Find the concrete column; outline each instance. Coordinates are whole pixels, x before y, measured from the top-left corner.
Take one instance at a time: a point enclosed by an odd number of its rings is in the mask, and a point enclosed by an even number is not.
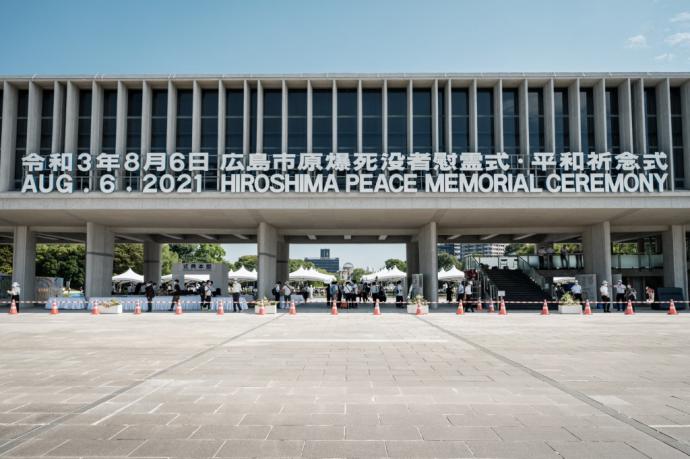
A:
[[[646,121],[644,95],[644,83],[642,79],[633,81],[631,86],[632,94],[631,100],[634,107],[632,115],[633,117],[634,141],[634,154],[641,155],[646,153]]]
[[[13,251],[13,266],[12,281],[20,283],[21,293],[20,300],[36,300],[35,281],[36,238],[34,234],[28,226],[18,226],[14,228]]]
[[[685,188],[690,190],[690,82],[685,82],[681,88],[681,101],[683,146],[684,148],[683,153],[685,173]]]
[[[545,143],[545,151],[550,152],[555,152],[555,114],[554,91],[554,80],[550,79],[545,86],[543,90],[544,92],[544,111]]]
[[[337,82],[333,79],[332,86],[332,152],[338,152],[338,122],[337,124],[338,116],[338,111]]]
[[[260,222],[257,235],[258,263],[257,269],[258,277],[258,299],[263,297],[272,298],[271,290],[277,279],[277,264],[278,242],[278,237],[276,228],[264,222]]]
[[[218,133],[217,142],[217,150],[218,154],[217,165],[217,183],[220,183],[220,177],[224,175],[224,171],[221,170],[221,158],[225,151],[226,113],[226,109],[227,99],[224,85],[222,80],[218,80],[218,118],[217,129]]]
[[[363,104],[362,85],[362,81],[358,79],[357,90],[357,152],[362,152],[363,148]],[[308,123],[308,127],[310,126]]]
[[[288,90],[287,85],[285,80],[282,80],[281,87],[282,90],[281,95],[282,102],[281,107],[281,153],[287,152],[288,146]]]
[[[150,85],[147,81],[143,81],[142,88],[142,117],[140,154],[143,162],[144,155],[150,152],[151,142],[152,114],[152,89]]]
[[[3,85],[2,127],[0,145],[0,164],[3,164],[0,168],[0,192],[12,190],[14,185],[14,170],[16,139],[16,129],[17,121],[16,116],[17,112],[18,94],[17,88],[5,81]]]
[[[475,152],[478,150],[477,107],[477,80],[472,80],[469,90],[469,139],[469,147],[470,151]]]
[[[307,80],[307,148],[306,152],[309,153],[313,152],[313,90],[311,80]],[[358,147],[361,152],[361,145],[362,144],[358,143]],[[360,95],[361,93],[361,84],[360,86]],[[358,141],[359,143],[360,138],[358,136]]]
[[[419,253],[419,263],[420,271],[423,275],[423,283],[424,297],[431,302],[436,303],[438,299],[437,291],[438,287],[437,250],[437,227],[436,222],[432,221],[421,228],[418,235]],[[438,306],[433,303],[434,308]]]
[[[251,126],[250,122],[251,110],[251,89],[246,79],[243,83],[243,154],[247,155],[250,153],[251,141]]]
[[[593,90],[594,112],[595,136],[595,147],[598,152],[606,152],[608,148],[607,143],[606,107],[605,90],[605,80],[601,79],[596,83]]]
[[[584,231],[582,236],[582,240],[585,272],[588,274],[596,274],[596,281],[597,289],[603,280],[612,281],[611,272],[611,251],[610,222],[606,221],[591,226]]]
[[[496,152],[504,152],[503,124],[503,115],[502,92],[502,80],[499,80],[494,87],[494,128],[494,143]]]
[[[43,90],[33,81],[29,83],[28,106],[26,153],[38,153],[40,148],[41,126]]]
[[[166,143],[166,153],[169,155],[175,152],[176,148],[176,127],[177,105],[177,91],[175,86],[172,81],[168,81],[167,104]]]
[[[672,191],[675,189],[675,177],[674,168],[675,170],[672,140],[671,117],[670,94],[670,80],[667,78],[657,85],[656,90],[657,117],[659,150],[667,154],[667,159],[669,166],[668,170],[669,178],[667,182],[668,189]]]
[[[276,276],[278,281],[284,282],[289,280],[289,243],[279,238],[277,242],[276,269]]]
[[[65,117],[64,113],[65,101],[65,86],[59,82],[55,80],[54,85],[53,117],[51,151],[54,152],[64,152],[64,135]]]
[[[112,289],[113,261],[114,237],[111,231],[103,225],[91,222],[87,222],[86,261],[86,284],[85,291],[87,297],[109,296]]]
[[[445,141],[446,148],[446,152],[449,153],[453,152],[452,137],[452,80],[448,79],[445,88],[444,92],[445,102],[444,106],[445,110],[445,129],[446,143]]]
[[[65,137],[64,146],[65,152],[73,154],[73,159],[76,164],[78,141],[78,124],[79,102],[79,90],[73,82],[67,81],[66,101],[65,124]],[[75,172],[74,170],[69,174],[74,176]]]
[[[520,84],[518,90],[518,102],[520,151],[523,162],[522,166],[524,169],[528,169],[530,165],[529,142],[529,118],[528,95],[528,80],[523,80]]]
[[[685,233],[686,230],[684,225],[671,225],[669,230],[662,233],[664,287],[673,287],[682,288],[683,292],[683,298],[687,300],[688,292],[688,274],[687,255]]]
[[[257,89],[256,118],[256,148],[257,152],[263,152],[263,88],[262,84],[259,79],[257,82]]]
[[[626,151],[631,152],[634,150],[633,145],[633,123],[631,99],[631,89],[630,80],[627,79],[617,87],[618,92],[620,137],[621,151]]]
[[[387,80],[384,80],[382,90],[382,149],[382,153],[388,153],[388,119],[387,121],[388,113],[388,109],[387,86]]]
[[[432,148],[433,152],[439,152],[439,124],[438,101],[438,80],[434,80],[431,91],[432,91],[431,97],[432,103]]]
[[[408,290],[411,283],[412,275],[420,272],[419,261],[419,242],[415,240],[416,241],[410,241],[406,243],[406,252],[407,274],[407,286]]]
[[[143,245],[144,253],[144,273],[143,273],[145,281],[155,282],[159,286],[161,282],[161,268],[162,248],[162,244],[151,241],[145,241]]]
[[[407,87],[407,152],[409,156],[413,151],[413,85],[412,80],[409,79]]]
[[[579,79],[576,79],[568,88],[569,125],[570,139],[570,149],[575,152],[580,152],[582,147],[581,142],[581,131],[580,108],[580,92]]]
[[[122,81],[118,81],[117,90],[116,132],[115,152],[123,162],[126,153],[127,131],[128,92],[127,88]],[[124,170],[116,170],[115,173],[118,178],[118,190],[122,190],[123,186],[122,179]]]
[[[103,87],[95,81],[92,84],[92,97],[90,135],[90,152],[93,158],[92,168],[90,172],[90,181],[89,188],[94,190],[97,186],[96,176],[98,172],[95,167],[95,158],[101,153],[102,145],[103,119],[103,104],[104,98]]]
[[[201,92],[201,88],[198,82],[199,81],[193,81],[193,86],[192,121],[192,141],[191,152],[199,152],[201,149],[201,105],[202,101]]]

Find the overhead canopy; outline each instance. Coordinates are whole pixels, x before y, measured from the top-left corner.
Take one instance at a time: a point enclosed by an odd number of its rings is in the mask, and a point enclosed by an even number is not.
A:
[[[231,279],[239,281],[257,281],[258,277],[256,270],[249,271],[242,265],[238,270],[234,271],[228,271],[228,279]]]
[[[141,283],[145,280],[143,276],[135,272],[129,267],[125,272],[119,274],[112,277],[112,282],[117,283]]]
[[[184,282],[204,282],[209,280],[209,274],[190,274],[188,273],[184,275]],[[161,277],[161,282],[163,283],[172,281],[172,274],[168,274]]]
[[[366,282],[381,281],[385,281],[398,280],[406,278],[406,273],[400,270],[395,266],[389,270],[385,268],[377,272],[369,274],[362,276],[362,280]]]
[[[321,273],[312,268],[305,269],[305,268],[300,266],[297,270],[289,274],[289,280],[294,281],[315,281],[327,283],[331,282],[335,280],[335,276],[328,274]]]
[[[447,270],[441,270],[438,274],[438,280],[441,281],[464,280],[465,276],[464,272],[454,266]]]

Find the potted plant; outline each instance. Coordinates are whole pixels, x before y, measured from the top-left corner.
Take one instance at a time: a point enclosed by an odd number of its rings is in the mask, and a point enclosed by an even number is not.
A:
[[[416,314],[417,310],[417,306],[419,305],[422,314],[429,314],[429,302],[421,295],[417,295],[414,299],[410,299],[407,304],[407,312],[412,314]]]
[[[276,303],[272,303],[270,300],[264,297],[257,301],[254,309],[256,314],[261,314],[262,309],[264,314],[277,314],[277,307]]]
[[[579,314],[583,311],[579,302],[575,300],[571,293],[566,293],[559,299],[558,311],[562,314]]]
[[[110,299],[105,301],[96,301],[94,305],[97,305],[100,313],[103,314],[121,314],[122,312],[123,306],[120,300],[114,299]]]

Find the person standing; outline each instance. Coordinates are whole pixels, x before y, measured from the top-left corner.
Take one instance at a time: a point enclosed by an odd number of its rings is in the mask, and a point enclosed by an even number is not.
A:
[[[153,300],[155,296],[155,291],[152,283],[151,282],[147,282],[145,288],[145,294],[147,301],[147,312],[152,312],[152,308]]]
[[[448,303],[452,303],[453,299],[453,285],[450,281],[449,283],[447,283],[445,288],[446,294],[446,300]]]
[[[174,282],[171,305],[169,310],[172,312],[177,302],[179,302],[181,293],[181,289],[179,284],[179,280],[176,279]]]
[[[240,301],[241,286],[239,282],[235,279],[232,284],[231,289],[233,301],[233,312],[241,312]]]
[[[273,288],[272,292],[273,294],[274,300],[279,306],[280,300],[282,286],[280,281],[277,281]]]
[[[545,269],[545,258],[546,252],[544,248],[545,247],[539,247],[537,251],[538,258],[539,262],[539,269]]]
[[[630,301],[633,307],[633,311],[635,308],[635,304],[637,301],[637,294],[636,290],[632,285],[628,284],[625,291],[626,301]]]
[[[604,280],[601,285],[600,289],[599,289],[602,302],[603,309],[605,313],[610,313],[611,303],[610,294],[609,292],[608,281]]]
[[[396,308],[404,308],[404,300],[402,283],[403,282],[399,281],[396,284],[395,288],[396,304]]]
[[[561,269],[569,269],[569,252],[567,246],[563,244],[560,249],[560,253]]]
[[[555,252],[553,246],[549,246],[546,250],[547,265],[547,269],[552,270],[554,269],[554,264],[553,260]]]
[[[645,293],[645,300],[647,304],[651,307],[654,304],[655,300],[655,293],[654,289],[649,286],[646,286]]]
[[[616,310],[620,312],[620,311],[625,309],[626,305],[625,306],[626,296],[626,290],[625,286],[622,282],[622,280],[618,280],[614,287],[616,306]]]
[[[282,294],[285,306],[283,308],[287,308],[290,302],[291,298],[292,290],[288,282],[284,282],[282,289]]]
[[[6,292],[10,295],[10,301],[14,301],[15,303],[16,310],[19,314],[20,306],[19,304],[21,292],[20,284],[17,282],[13,282],[11,285],[11,289]]]
[[[464,288],[464,295],[465,301],[464,301],[467,312],[475,312],[475,306],[473,302],[472,291],[472,281],[468,281],[470,282],[466,282],[466,284]]]
[[[582,302],[582,286],[580,285],[578,280],[575,280],[575,281],[570,290],[572,294],[574,299],[580,303]]]
[[[352,285],[350,281],[347,281],[343,286],[343,296],[346,302],[347,302],[348,308],[354,308],[353,295],[353,290]]]

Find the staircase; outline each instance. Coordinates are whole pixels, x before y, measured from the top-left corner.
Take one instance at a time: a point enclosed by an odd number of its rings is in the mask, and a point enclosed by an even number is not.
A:
[[[543,300],[550,299],[546,293],[522,271],[518,270],[498,269],[486,269],[485,274],[496,287],[499,290],[505,291],[505,298],[506,302],[512,302],[507,304],[507,309],[529,309],[536,310],[541,309]],[[519,303],[511,303],[514,301]]]

